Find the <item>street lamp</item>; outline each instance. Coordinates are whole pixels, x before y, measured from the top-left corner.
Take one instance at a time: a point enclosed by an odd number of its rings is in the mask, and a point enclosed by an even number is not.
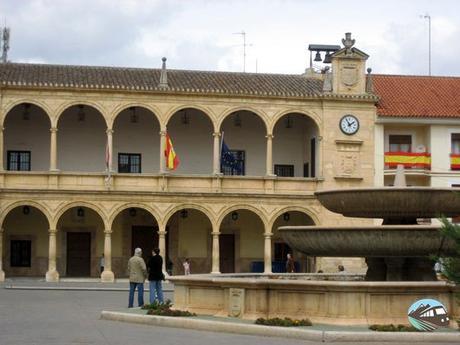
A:
[[[431,17],[428,13],[424,15],[420,15],[420,18],[427,19],[428,19],[428,27],[429,31],[428,44],[429,62],[429,76],[431,76]]]

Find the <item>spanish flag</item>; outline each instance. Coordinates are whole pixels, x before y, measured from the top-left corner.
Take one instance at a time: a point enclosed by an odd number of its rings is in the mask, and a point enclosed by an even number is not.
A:
[[[166,134],[165,156],[166,160],[166,167],[171,170],[175,170],[178,167],[179,163],[179,159],[174,150],[172,142],[169,136],[169,134]]]

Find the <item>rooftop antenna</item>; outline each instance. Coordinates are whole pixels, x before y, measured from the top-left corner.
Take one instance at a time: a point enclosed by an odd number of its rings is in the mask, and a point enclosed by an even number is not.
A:
[[[9,44],[10,34],[10,28],[9,28],[5,26],[2,31],[1,43],[2,49],[1,62],[3,63],[7,63],[8,61],[8,56],[7,58],[9,48],[10,48]]]
[[[237,32],[232,34],[242,35],[243,39],[243,72],[245,72],[246,58],[246,47],[248,46],[252,46],[252,44],[247,44],[246,41],[246,33],[243,29],[241,32]]]

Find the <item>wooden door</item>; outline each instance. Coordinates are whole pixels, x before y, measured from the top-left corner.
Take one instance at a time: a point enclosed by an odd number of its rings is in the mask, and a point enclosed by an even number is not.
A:
[[[87,232],[67,232],[67,276],[80,277],[86,277],[90,276],[91,268],[90,266],[91,262],[91,233]]]
[[[220,269],[221,273],[235,273],[235,234],[219,234],[220,262]]]
[[[148,258],[152,255],[152,250],[156,247],[158,247],[158,227],[150,226],[132,226],[132,246],[131,255],[134,255],[134,248],[141,248],[143,253],[143,259],[147,262]],[[164,258],[164,252],[159,254]]]

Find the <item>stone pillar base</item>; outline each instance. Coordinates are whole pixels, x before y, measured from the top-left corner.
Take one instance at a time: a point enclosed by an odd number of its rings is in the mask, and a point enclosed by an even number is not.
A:
[[[219,271],[212,271],[211,274],[221,274],[221,272]]]
[[[0,282],[4,282],[5,280],[5,272],[2,270],[0,270]]]
[[[46,274],[46,281],[49,282],[58,282],[59,280],[59,273],[55,270],[51,271],[48,271]]]
[[[106,283],[113,283],[115,281],[115,277],[113,272],[109,270],[104,270],[101,275],[101,282]]]

